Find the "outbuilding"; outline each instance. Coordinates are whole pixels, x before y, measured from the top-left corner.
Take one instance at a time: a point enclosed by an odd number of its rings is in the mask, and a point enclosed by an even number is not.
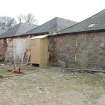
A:
[[[43,67],[48,65],[48,37],[47,36],[49,35],[43,35],[41,36],[32,37],[31,40],[31,63],[34,65],[38,66]]]
[[[1,45],[0,50],[4,52],[0,54],[2,58],[2,55],[6,62],[13,62],[14,60],[20,63],[27,63],[36,64],[40,66],[44,66],[48,64],[49,64],[49,60],[48,47],[49,46],[48,41],[48,37],[45,35],[53,35],[53,34],[58,32],[59,31],[75,24],[76,24],[76,22],[69,20],[57,17],[54,18],[49,21],[39,26],[32,25],[30,24],[22,23],[18,24],[10,29],[6,32],[1,35],[0,36],[0,41]],[[44,37],[42,36],[43,34],[44,36]],[[5,48],[4,51],[3,48],[4,48]]]
[[[105,10],[102,10],[102,11],[94,15],[89,18],[88,18],[83,21],[65,29],[59,32],[54,36],[50,36],[49,39],[49,54],[51,55],[50,58],[51,58],[50,61],[51,64],[58,65],[65,67],[71,67],[88,68],[105,68]]]
[[[49,47],[51,43],[49,43],[49,36],[54,36],[58,31],[62,31],[61,30],[71,26],[75,24],[76,24],[76,22],[69,20],[57,17],[45,23],[40,26],[37,26],[39,27],[33,29],[26,33],[30,34],[34,34],[33,35],[40,33],[48,33],[43,35],[41,34],[39,35],[31,38],[31,43],[32,41],[31,46],[32,46],[31,49],[31,63],[34,65],[45,66],[50,65],[50,61],[53,61],[53,57],[51,57],[51,53],[49,53],[49,50],[51,50],[52,49],[53,50],[52,48],[50,49],[49,48]]]

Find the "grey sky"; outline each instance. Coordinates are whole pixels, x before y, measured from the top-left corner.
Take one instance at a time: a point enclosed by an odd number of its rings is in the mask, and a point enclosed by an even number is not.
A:
[[[100,11],[105,8],[105,0],[1,0],[0,3],[1,4],[0,7],[0,16],[11,16],[16,17],[20,14],[23,14],[32,13],[36,16],[36,20],[37,18],[39,24],[45,23],[44,22],[49,20],[54,17],[60,17],[70,19],[76,21],[80,21]]]

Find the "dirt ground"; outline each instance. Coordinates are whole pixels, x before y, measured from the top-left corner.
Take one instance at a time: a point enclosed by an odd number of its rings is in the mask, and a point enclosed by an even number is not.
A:
[[[7,78],[0,79],[0,105],[105,105],[105,74],[101,73],[89,74],[91,73],[80,73],[62,72],[63,71],[59,68],[55,67],[42,68],[24,67],[24,74],[23,74],[19,76],[14,76]]]

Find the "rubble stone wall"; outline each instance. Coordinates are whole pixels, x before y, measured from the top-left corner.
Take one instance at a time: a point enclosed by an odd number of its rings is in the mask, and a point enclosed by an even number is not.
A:
[[[105,68],[105,32],[96,32],[92,33],[84,33],[74,34],[58,36],[53,37],[49,37],[49,61],[50,65],[57,65],[65,67],[72,67],[89,68],[96,68],[98,67]]]
[[[30,55],[31,57],[30,51],[30,47],[31,49],[30,44],[30,38],[28,37],[18,37],[16,38],[10,38],[4,39],[0,39],[0,60],[6,60],[4,61],[13,63],[14,61],[17,62],[27,63],[30,62]]]

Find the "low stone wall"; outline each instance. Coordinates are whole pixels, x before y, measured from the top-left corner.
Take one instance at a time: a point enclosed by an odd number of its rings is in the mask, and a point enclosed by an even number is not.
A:
[[[91,68],[96,68],[98,67],[105,68],[105,32],[98,32],[96,33],[87,33],[73,34],[53,37],[49,37],[49,63],[52,65],[59,65],[65,67],[74,67]]]

